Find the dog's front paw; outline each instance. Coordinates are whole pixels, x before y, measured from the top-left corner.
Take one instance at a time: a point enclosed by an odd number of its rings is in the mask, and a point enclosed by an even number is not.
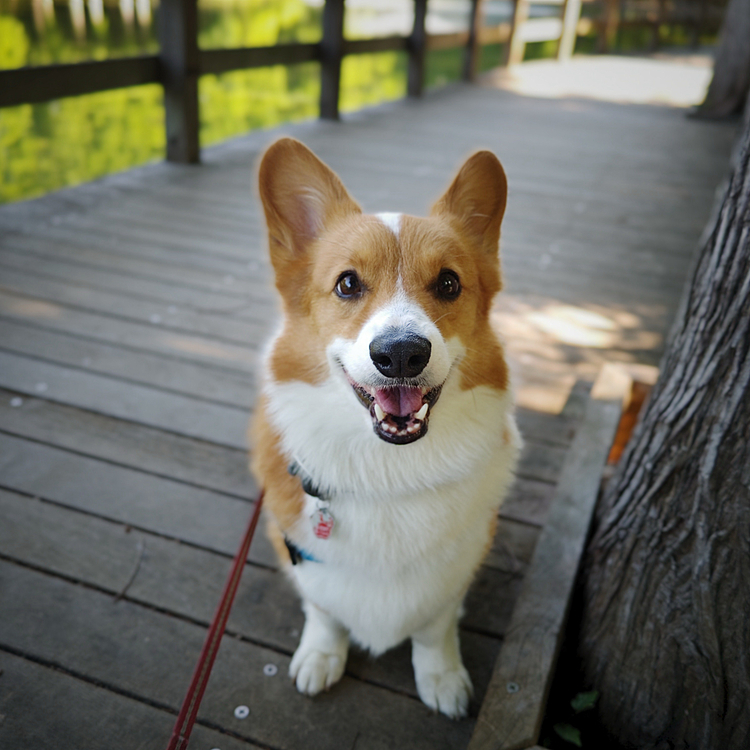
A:
[[[311,696],[316,695],[324,689],[328,689],[342,677],[346,661],[346,653],[342,655],[338,653],[325,653],[316,649],[300,645],[294,655],[290,665],[289,674],[294,679],[298,691]]]
[[[440,672],[429,672],[415,675],[419,695],[422,701],[429,707],[444,714],[453,719],[464,718],[468,712],[469,701],[473,693],[473,687],[467,671],[461,664],[457,669]]]

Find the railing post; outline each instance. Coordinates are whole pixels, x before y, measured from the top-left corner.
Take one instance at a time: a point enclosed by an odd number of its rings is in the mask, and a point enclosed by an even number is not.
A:
[[[602,53],[607,53],[612,51],[616,45],[617,38],[620,19],[620,4],[619,0],[604,0],[604,6],[603,17],[599,29],[597,44],[597,52]]]
[[[513,65],[521,63],[524,57],[526,44],[524,40],[521,29],[529,17],[529,0],[515,0],[514,11],[510,37],[506,49],[505,65]]]
[[[160,61],[160,73],[164,91],[166,123],[167,160],[182,163],[197,163],[200,159],[198,93],[199,55],[197,36],[197,0],[161,0],[159,11]]]
[[[557,57],[558,61],[570,60],[574,50],[577,38],[577,29],[580,16],[581,6],[581,0],[566,0],[563,6],[562,21],[562,33],[559,43]]]
[[[470,16],[469,35],[464,55],[463,80],[472,82],[476,80],[479,64],[479,56],[481,52],[481,31],[483,19],[482,8],[482,4],[483,0],[472,0]]]
[[[427,8],[427,0],[414,0],[414,23],[412,32],[409,38],[409,53],[407,83],[407,92],[410,97],[419,97],[423,94],[425,73],[426,37],[425,23]]]
[[[339,120],[339,103],[341,68],[343,53],[343,28],[345,0],[325,0],[322,23],[320,118],[334,120]]]

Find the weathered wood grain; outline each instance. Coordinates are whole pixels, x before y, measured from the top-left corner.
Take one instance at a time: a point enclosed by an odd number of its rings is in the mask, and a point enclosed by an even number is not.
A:
[[[128,599],[208,626],[230,564],[229,556],[191,547],[117,523],[82,514],[76,514],[38,499],[0,490],[0,509],[4,522],[0,530],[0,556],[94,587],[114,597],[122,594]],[[268,568],[247,565],[228,626],[229,633],[290,655],[296,648],[303,623],[303,617],[298,596],[282,573]],[[416,697],[408,645],[375,660],[355,650],[346,669],[349,674]],[[471,630],[485,630],[480,619],[476,615],[466,618],[467,629],[462,635],[462,648],[476,688],[476,699],[481,702],[499,646],[498,636],[489,637]],[[261,531],[252,544],[253,559],[261,558],[270,565],[275,565],[275,556]]]
[[[79,368],[75,369],[7,352],[0,351],[0,387],[29,395],[43,393],[45,398],[137,423],[157,427],[186,436],[205,439],[218,445],[241,449],[247,446],[246,435],[249,413],[247,409],[219,404],[86,371]]]
[[[0,645],[89,677],[115,689],[174,710],[179,706],[206,629],[125,600],[114,602],[111,596],[2,561],[0,567],[5,615],[0,622]],[[346,676],[335,688],[313,700],[299,694],[287,676],[289,656],[238,639],[226,638],[215,664],[198,718],[223,726],[246,739],[279,748],[297,750],[300,736],[306,737],[305,745],[316,750],[351,747],[358,733],[367,745],[387,747],[395,741],[405,747],[448,750],[465,744],[473,722],[454,722],[434,715],[418,700]],[[251,716],[244,722],[233,716],[234,707],[241,704],[251,706]],[[267,677],[262,669],[269,663],[277,666],[277,674]],[[341,715],[357,716],[357,721],[341,721]]]
[[[257,352],[252,348],[216,341],[209,337],[169,330],[156,324],[137,323],[110,316],[78,310],[55,303],[6,292],[0,292],[0,316],[34,324],[45,329],[62,331],[72,335],[86,337],[118,345],[124,349],[133,349],[151,352],[185,361],[201,363],[220,369],[248,373],[252,372],[257,359]]]
[[[525,750],[537,741],[574,584],[600,485],[601,475],[621,414],[623,393],[617,399],[611,391],[601,398],[592,397],[581,425],[568,453],[546,524],[540,536],[519,597],[470,743],[469,750]]]
[[[559,477],[567,451],[563,447],[540,440],[526,439],[517,470],[517,476],[521,478],[555,483]]]
[[[142,472],[172,479],[191,485],[246,499],[256,497],[257,489],[249,473],[246,450],[231,450],[205,441],[165,432],[158,429],[120,420],[104,415],[33,397],[22,397],[21,405],[13,406],[19,394],[0,389],[0,431],[46,445],[63,449]]]
[[[25,355],[29,358],[130,382],[235,408],[250,409],[256,398],[255,378],[246,374],[230,372],[141,351],[125,349],[113,343],[106,343],[64,332],[46,330],[26,321],[8,320],[0,317],[0,349],[10,354]]]
[[[115,253],[111,255],[78,249],[76,256],[83,256],[86,260],[66,256],[54,242],[47,245],[36,241],[32,249],[18,249],[10,242],[0,249],[0,261],[3,265],[49,278],[69,281],[75,284],[114,291],[122,295],[130,294],[136,298],[151,299],[156,302],[171,303],[196,312],[229,313],[255,300],[257,308],[275,302],[270,284],[263,279],[253,284],[233,273],[187,273],[177,258],[172,265],[151,263],[152,268],[144,268],[137,272],[136,267],[150,265],[145,259],[131,258]],[[176,268],[183,268],[183,273],[177,273]],[[131,262],[124,264],[123,258]],[[89,256],[94,256],[93,263]]]
[[[9,750],[70,750],[75,747],[90,750],[110,750],[114,745],[121,750],[164,750],[176,717],[173,712],[116,692],[81,678],[2,650],[0,645],[0,744]],[[198,748],[220,748],[224,750],[260,750],[260,746],[203,726],[199,722],[192,733],[191,745]]]
[[[251,187],[258,152],[280,133],[298,136],[334,167],[365,210],[424,213],[469,153],[481,147],[496,151],[509,175],[510,195],[503,233],[504,299],[517,316],[549,304],[637,316],[639,330],[666,331],[688,260],[728,154],[732,128],[685,121],[680,110],[522,97],[487,87],[458,87],[425,94],[419,105],[394,104],[345,118],[347,124],[309,123],[251,135],[207,151],[201,169],[154,164],[34,201],[0,208],[0,348],[6,356],[0,375],[13,380],[0,399],[0,549],[26,577],[14,579],[18,599],[11,619],[0,618],[0,628],[13,642],[64,658],[81,670],[80,679],[35,666],[19,696],[35,707],[33,695],[49,696],[49,719],[33,746],[55,746],[54,728],[67,731],[80,747],[96,747],[97,736],[117,733],[118,711],[135,715],[150,729],[161,689],[175,707],[187,682],[169,675],[188,674],[255,490],[245,470],[244,421],[253,396],[252,372],[264,332],[275,314],[262,217]],[[227,638],[206,710],[219,727],[252,737],[275,750],[305,746],[310,735],[334,748],[466,747],[472,722],[457,727],[431,715],[416,701],[407,646],[374,661],[354,651],[344,683],[319,701],[301,700],[282,676],[302,619],[293,593],[274,569],[275,557],[261,534],[254,543],[230,629],[239,638]],[[527,362],[524,336],[508,336],[508,350],[535,393],[553,395],[518,414],[527,445],[518,479],[501,511],[498,535],[468,599],[462,639],[465,660],[481,699],[532,554],[542,554],[536,543],[578,422],[585,391],[571,386],[582,372],[591,373],[608,350],[550,342]],[[34,609],[36,633],[53,621],[61,627],[30,646],[22,606],[39,581],[47,603]],[[134,692],[129,699],[86,681],[107,678],[103,654],[120,658],[111,675]],[[618,356],[630,360],[658,359],[659,342],[649,351],[633,349],[625,336],[616,344]],[[66,688],[82,706],[76,726],[63,724]],[[261,715],[238,723],[231,711],[258,696]],[[144,551],[125,601],[112,603],[138,564],[140,541]],[[238,412],[229,442],[217,415]],[[260,669],[278,658],[278,682],[269,682]],[[232,747],[226,734],[196,747]],[[134,730],[148,748],[166,745]],[[57,379],[41,381],[39,364]],[[21,394],[23,406],[9,406]]]
[[[514,483],[500,509],[501,517],[536,526],[540,526],[545,522],[555,490],[555,485],[548,482],[522,478],[518,477]]]
[[[269,336],[271,312],[275,309],[271,304],[265,307],[266,322],[258,322],[246,319],[238,320],[232,316],[233,310],[244,309],[244,305],[237,303],[234,308],[224,303],[218,312],[201,308],[197,301],[188,294],[188,301],[180,306],[166,302],[161,297],[145,295],[136,282],[133,291],[128,295],[114,282],[108,287],[89,286],[84,280],[84,275],[72,270],[68,278],[57,277],[23,271],[18,271],[3,262],[7,257],[0,260],[0,288],[11,293],[49,301],[77,309],[164,327],[177,331],[201,334],[216,340],[228,341],[236,344],[255,345]]]
[[[5,488],[33,496],[43,497],[60,505],[83,511],[233,556],[239,543],[240,535],[250,515],[251,505],[248,501],[79,455],[75,453],[0,433],[0,475]]]

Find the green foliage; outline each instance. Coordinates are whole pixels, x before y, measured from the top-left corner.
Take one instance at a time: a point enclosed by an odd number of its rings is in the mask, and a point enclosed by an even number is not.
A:
[[[7,15],[0,15],[0,69],[16,68],[25,65],[28,57],[30,43],[23,24],[17,19]]]
[[[557,40],[533,42],[526,44],[524,55],[524,61],[548,58],[554,57],[557,53],[559,44]]]
[[[266,128],[285,122],[311,118],[317,115],[320,86],[319,64],[308,63],[289,67],[281,66],[231,72],[216,76],[208,75],[201,77],[199,84],[201,123],[200,136],[202,145],[210,145],[253,129]]]
[[[572,744],[578,747],[582,747],[580,730],[579,730],[571,725],[563,723],[557,723],[553,728],[557,735],[559,736],[567,742]]]
[[[164,128],[163,95],[160,85],[151,85],[109,91],[37,105],[25,105],[0,109],[0,203],[34,196],[62,186],[75,184],[162,157],[164,152]]]
[[[367,54],[345,57],[342,65],[340,99],[340,108],[342,112],[352,111],[384,101],[401,98],[406,95],[406,75],[407,57],[405,53],[388,52],[376,54]]]
[[[22,199],[163,157],[165,136],[162,88],[156,85],[109,91],[42,104],[0,109],[0,203]],[[318,115],[321,70],[316,62],[286,67],[280,66],[203,76],[199,83],[202,145],[209,145],[245,132]],[[55,4],[54,16],[45,19],[42,30],[35,23],[29,0],[0,0],[0,66],[7,68],[60,63],[155,52],[158,48],[155,19],[142,27],[137,19],[126,25],[116,3],[106,4],[104,22],[95,29],[88,15],[85,38],[76,38],[66,5]],[[200,0],[199,5],[199,45],[204,48],[225,48],[320,40],[322,9],[297,0]],[[401,52],[347,57],[342,65],[341,108],[344,112],[406,95],[406,56]]]
[[[598,718],[593,710],[596,706],[600,693],[596,690],[577,693],[570,701],[558,704],[552,696],[548,708],[552,713],[546,718],[546,728],[540,742],[541,746],[551,748],[560,748],[567,747],[572,744],[578,747],[594,748],[600,746],[598,739],[599,735]]]
[[[425,60],[425,88],[439,87],[460,80],[462,75],[463,55],[463,50],[457,48],[444,50],[428,50]]]
[[[599,698],[599,691],[595,690],[585,692],[580,692],[570,701],[570,705],[577,714],[594,708]]]

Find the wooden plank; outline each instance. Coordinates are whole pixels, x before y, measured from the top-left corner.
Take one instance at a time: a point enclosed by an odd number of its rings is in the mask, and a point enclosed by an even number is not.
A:
[[[480,36],[484,18],[483,9],[483,0],[471,0],[469,23],[469,33],[464,55],[462,76],[464,81],[473,82],[476,80],[478,71],[479,57],[481,46]]]
[[[0,473],[3,487],[8,490],[46,499],[57,504],[75,509],[228,555],[234,555],[239,544],[240,535],[250,516],[252,504],[245,500],[75,454],[71,452],[0,433]]]
[[[522,750],[536,744],[554,668],[564,629],[573,588],[599,489],[602,471],[622,410],[622,392],[618,396],[617,389],[624,381],[618,377],[610,379],[611,371],[604,369],[593,394],[584,418],[568,454],[547,522],[540,536],[513,613],[513,617],[469,746],[469,750]],[[605,379],[611,388],[605,392]]]
[[[511,23],[504,22],[497,25],[491,26],[484,26],[480,29],[479,34],[480,43],[482,46],[494,44],[503,44],[509,42],[511,31]]]
[[[350,55],[378,53],[392,51],[397,51],[404,52],[408,50],[409,42],[409,37],[398,35],[380,37],[369,39],[354,39],[352,40],[344,39],[342,47],[342,56]]]
[[[328,120],[339,120],[339,101],[341,70],[344,42],[344,19],[345,5],[344,0],[326,0],[323,10],[321,50],[321,75],[320,118]]]
[[[272,46],[223,49],[205,49],[199,51],[199,65],[201,74],[220,74],[229,71],[279,65],[291,65],[320,60],[320,45],[316,43],[298,43],[282,43]]]
[[[522,587],[522,580],[517,574],[481,565],[468,591],[464,602],[466,613],[461,622],[463,628],[495,637],[502,637],[508,629],[514,606]]]
[[[118,750],[164,750],[176,717],[171,711],[107,689],[86,679],[5,651],[0,651],[0,744],[9,750],[69,750],[74,747],[90,750],[111,750],[115,735]],[[191,747],[230,750],[251,750],[260,746],[197,724],[191,738]]]
[[[564,447],[568,447],[574,436],[580,417],[568,413],[564,414],[551,414],[532,410],[527,408],[517,407],[516,412],[516,419],[521,433],[525,438],[540,439],[546,442]]]
[[[249,515],[251,504],[225,495],[182,484],[165,478],[149,475],[124,467],[105,463],[73,453],[0,433],[0,471],[3,486],[8,490],[46,499],[55,503],[170,538],[180,539],[201,547],[227,554],[233,554],[241,531]],[[504,633],[521,583],[518,576],[500,566],[496,568],[482,567],[467,596],[464,627],[499,638]],[[251,548],[250,560],[268,564],[267,546],[258,552]]]
[[[155,83],[159,82],[159,61],[156,55],[137,56],[66,64],[37,66],[0,70],[0,107],[39,103],[55,99],[92,93],[111,89]]]
[[[559,477],[566,459],[567,451],[561,446],[547,443],[543,441],[528,439],[524,444],[516,473],[518,477],[551,483],[556,483]]]
[[[558,49],[557,58],[560,62],[568,60],[572,57],[576,43],[578,24],[580,18],[581,8],[581,0],[565,0],[563,8],[562,21],[563,28]]]
[[[432,34],[427,34],[426,41],[426,46],[428,51],[439,51],[464,46],[467,42],[469,36],[468,32],[452,32],[454,33]]]
[[[516,0],[514,8],[510,38],[506,52],[505,65],[515,65],[522,62],[524,55],[526,42],[521,32],[529,18],[530,6],[529,0]]]
[[[66,275],[74,278],[120,278],[124,288],[137,288],[136,283],[144,285],[144,293],[150,289],[150,283],[165,283],[183,289],[182,297],[186,298],[185,290],[195,291],[201,296],[214,294],[207,298],[205,307],[214,304],[219,310],[237,308],[242,302],[254,297],[267,302],[273,299],[270,279],[247,273],[233,274],[211,272],[179,265],[179,258],[158,261],[143,257],[134,257],[115,248],[110,249],[85,246],[85,238],[79,238],[76,245],[61,245],[55,249],[55,238],[50,242],[23,243],[10,240],[0,250],[4,262],[20,269],[33,270],[34,259],[39,258],[50,262],[40,269],[40,273]],[[226,301],[221,305],[220,297],[224,297]],[[195,306],[200,307],[201,302],[197,301]],[[171,296],[181,293],[177,290]]]
[[[40,225],[27,229],[22,236],[47,237],[54,241],[68,241],[71,246],[78,245],[129,253],[147,257],[160,255],[169,261],[165,251],[169,251],[172,262],[184,258],[187,263],[196,265],[197,259],[202,259],[204,267],[214,259],[220,262],[242,264],[259,258],[253,248],[261,247],[262,229],[250,223],[241,231],[230,228],[222,230],[205,223],[196,226],[180,217],[178,212],[154,211],[151,217],[136,204],[125,197],[121,209],[111,205],[103,206],[93,214],[73,215],[51,226]],[[194,209],[199,218],[205,214],[207,206]],[[133,222],[133,215],[139,216],[138,223]],[[139,220],[143,212],[143,221]]]
[[[252,373],[257,361],[257,353],[248,347],[216,341],[212,338],[168,330],[157,324],[142,324],[102,315],[73,309],[54,303],[0,291],[0,315],[48,330],[54,330],[119,346],[125,349],[129,348],[236,373]]]
[[[132,350],[124,350],[119,347],[47,330],[0,318],[0,350],[44,361],[176,393],[236,408],[250,409],[255,401],[256,389],[251,379],[244,375],[231,373]]]
[[[160,50],[159,57],[161,82],[164,88],[164,102],[166,118],[166,160],[181,163],[196,163],[200,161],[198,83],[200,61],[198,43],[197,0],[162,0],[159,16],[159,32]]]
[[[77,273],[75,269],[62,268],[61,272],[70,278],[50,276],[45,272],[41,275],[26,270],[18,271],[11,265],[33,266],[33,261],[24,258],[20,263],[7,264],[0,250],[0,289],[19,295],[60,304],[70,308],[117,317],[127,320],[161,326],[179,331],[209,336],[213,339],[252,345],[268,337],[272,323],[261,323],[248,319],[238,320],[225,314],[196,310],[194,306],[188,307],[171,304],[157,297],[138,293],[138,281],[125,279],[123,286],[130,287],[127,281],[131,281],[132,291],[116,289],[116,278],[99,274],[90,279],[94,284],[98,280],[115,288],[89,286],[87,269]],[[80,282],[75,280],[77,275],[83,277]],[[267,316],[271,318],[272,312],[268,308]],[[185,297],[189,300],[190,294],[186,292]]]
[[[115,523],[69,511],[39,500],[0,490],[0,505],[5,523],[0,529],[0,547],[3,557],[98,589],[115,597],[123,592],[127,600],[151,606],[207,626],[210,621],[230,564],[228,556],[190,547]],[[296,648],[304,620],[298,596],[286,576],[277,571],[247,565],[228,626],[228,633],[291,655]],[[408,647],[375,660],[354,650],[347,666],[348,674],[417,697]],[[467,631],[462,634],[462,649],[479,698],[484,694],[499,647],[498,639]],[[253,540],[253,557],[269,555],[269,563],[275,565],[275,556],[262,532]]]
[[[0,430],[4,433],[158,476],[244,499],[255,498],[257,489],[249,473],[247,451],[232,450],[204,441],[169,433],[153,428],[33,397],[23,397],[17,406],[18,393],[0,390]]]
[[[542,526],[546,520],[555,490],[555,484],[521,478],[517,478],[510,490],[509,494],[500,509],[501,517],[536,526]]]
[[[409,57],[407,71],[407,92],[409,97],[421,97],[424,89],[425,59],[427,44],[427,38],[425,24],[427,9],[427,0],[414,0],[414,21],[408,47]]]
[[[156,388],[128,382],[115,378],[0,351],[0,387],[31,396],[43,393],[45,399],[190,437],[196,438],[232,448],[243,449],[247,447],[246,433],[249,416],[249,410],[209,402]]]
[[[532,556],[540,531],[538,527],[519,522],[505,516],[501,516],[492,547],[483,562],[486,566],[522,577]]]
[[[8,563],[0,563],[5,605],[0,627],[0,644],[111,686],[115,689],[173,709],[179,705],[205,634],[205,628],[123,600],[114,603],[111,596]],[[239,737],[281,750],[298,750],[300,736],[311,750],[331,750],[354,745],[358,734],[363,747],[392,747],[396,727],[399,746],[448,750],[465,744],[473,722],[457,722],[435,715],[415,699],[346,676],[330,691],[312,700],[299,694],[286,676],[289,663],[288,655],[233,638],[224,638],[198,717]],[[251,707],[250,721],[244,722],[233,717],[234,707],[243,704]],[[265,675],[263,669],[269,662],[278,668],[276,675]],[[55,622],[55,628],[47,627],[50,620]]]

